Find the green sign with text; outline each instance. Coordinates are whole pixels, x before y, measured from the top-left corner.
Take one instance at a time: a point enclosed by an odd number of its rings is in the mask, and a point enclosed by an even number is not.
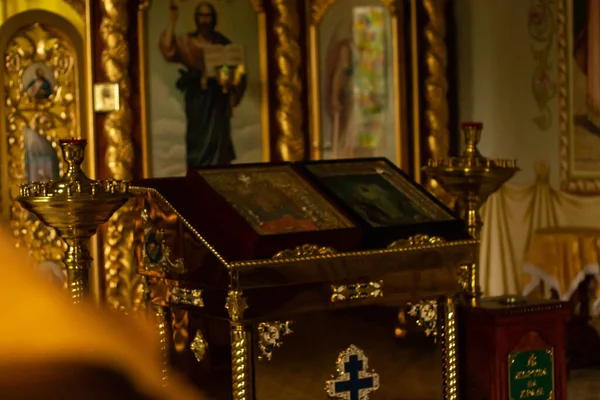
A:
[[[509,357],[508,378],[510,400],[531,399],[535,400],[542,399],[546,400],[553,399],[554,387],[554,356],[552,347],[545,349],[510,353]]]

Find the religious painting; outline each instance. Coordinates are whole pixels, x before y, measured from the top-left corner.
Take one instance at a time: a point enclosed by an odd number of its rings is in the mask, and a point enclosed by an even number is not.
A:
[[[376,160],[360,161],[353,161],[329,163],[306,163],[306,168],[317,180],[324,187],[369,225],[373,227],[401,226],[427,222],[455,220],[455,218],[449,211],[437,204],[429,197],[415,184],[409,181],[407,177],[383,160]]]
[[[143,134],[147,155],[146,175],[154,177],[177,176],[185,174],[186,170],[208,166],[268,161],[268,120],[265,24],[264,14],[257,1],[245,0],[216,1],[166,0],[150,2],[140,13],[140,24],[145,27],[145,34],[140,37],[140,48],[143,55],[141,82],[143,90],[142,99]]]
[[[399,43],[398,24],[394,2],[381,2],[377,0],[338,0],[334,2],[315,1],[312,11],[311,30],[312,65],[317,67],[311,71],[312,86],[312,142],[319,147],[313,149],[312,159],[338,159],[383,156],[395,161],[400,161],[399,147],[401,143],[401,102],[399,66]]]
[[[60,178],[59,157],[56,149],[48,138],[29,127],[24,127],[25,167],[26,181],[31,182],[43,182],[52,180],[56,180]]]
[[[241,215],[247,220],[258,234],[265,235],[300,232],[306,232],[353,227],[353,225],[294,171],[288,167],[262,168],[252,168],[217,170],[203,170],[197,171],[209,184],[220,195]]]
[[[32,98],[40,100],[48,99],[52,95],[55,84],[54,73],[52,68],[45,63],[35,62],[25,69],[23,73],[23,88],[25,93]]]
[[[559,34],[563,40],[558,40],[560,99],[560,110],[559,114],[561,134],[561,185],[564,190],[580,193],[600,193],[600,80],[598,75],[600,70],[600,3],[594,0],[560,0],[558,7],[558,26]]]
[[[1,209],[21,245],[27,248],[42,270],[52,270],[54,275],[58,276],[65,245],[53,229],[49,229],[32,214],[26,211],[14,200],[19,193],[19,185],[26,182],[55,180],[59,178],[63,163],[58,144],[60,140],[81,136],[85,129],[87,119],[85,93],[82,88],[85,81],[83,32],[61,16],[42,10],[22,12],[7,19],[0,28],[0,51],[3,61],[0,65],[0,74],[6,101],[0,102],[0,141],[5,144],[0,147],[0,159],[3,165],[0,169]],[[86,169],[93,163],[95,157],[86,154]]]

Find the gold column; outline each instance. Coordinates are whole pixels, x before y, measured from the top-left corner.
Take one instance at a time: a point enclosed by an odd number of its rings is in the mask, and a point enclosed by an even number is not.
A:
[[[442,370],[443,400],[457,400],[459,397],[459,379],[458,356],[457,352],[458,346],[457,323],[454,301],[450,298],[444,298],[438,305],[438,310],[439,330],[438,335],[442,351]]]
[[[230,290],[228,294],[225,307],[229,313],[230,319],[231,346],[232,368],[232,388],[233,400],[253,400],[253,386],[252,367],[253,363],[252,356],[252,326],[244,324],[242,322],[244,312],[248,307],[241,291],[234,290]]]
[[[167,308],[159,305],[153,305],[152,307],[156,320],[156,325],[159,336],[159,340],[162,357],[162,368],[161,372],[162,376],[162,386],[165,387],[168,385],[170,353],[169,350],[169,339],[170,333],[167,315],[168,313]]]

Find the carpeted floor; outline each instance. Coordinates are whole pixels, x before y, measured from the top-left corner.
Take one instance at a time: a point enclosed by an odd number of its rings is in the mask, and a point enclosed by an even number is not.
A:
[[[568,381],[567,390],[568,400],[596,400],[600,398],[600,369],[590,369],[588,370],[580,370],[572,371]]]

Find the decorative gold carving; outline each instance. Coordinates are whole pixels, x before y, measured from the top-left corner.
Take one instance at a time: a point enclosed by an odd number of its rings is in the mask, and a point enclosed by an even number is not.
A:
[[[442,350],[442,368],[443,390],[443,400],[456,400],[460,398],[458,382],[459,381],[458,370],[458,356],[457,352],[458,346],[457,326],[455,304],[451,298],[446,298],[443,307],[443,313],[437,312],[440,319],[438,322],[439,329],[438,337]]]
[[[331,255],[337,253],[335,249],[328,247],[323,247],[316,245],[309,244],[305,244],[292,249],[288,249],[278,252],[271,258],[275,260],[290,259],[294,259],[308,257],[314,257]]]
[[[444,10],[445,0],[423,0],[422,4],[425,10],[428,21],[425,27],[425,63],[427,71],[425,82],[425,119],[428,135],[427,142],[430,157],[435,159],[449,155],[449,115],[447,95],[448,85],[446,73],[448,61],[445,39],[446,31]],[[425,184],[428,190],[450,208],[454,207],[456,201],[453,196],[449,194],[434,180],[428,178]],[[420,169],[423,165],[416,165],[415,169]]]
[[[263,322],[259,323],[257,328],[258,340],[258,345],[262,354],[257,358],[260,360],[266,359],[267,361],[271,360],[274,349],[281,347],[282,343],[283,337],[294,332],[290,328],[292,321],[274,321],[272,322]]]
[[[85,21],[86,7],[86,0],[64,0],[67,4],[71,6]]]
[[[532,45],[532,52],[536,65],[532,78],[532,89],[534,98],[539,108],[540,114],[533,119],[534,123],[542,130],[547,130],[551,127],[554,120],[550,106],[550,101],[557,95],[557,86],[553,79],[551,54],[555,41],[556,30],[555,27],[556,16],[555,9],[555,2],[546,0],[538,0],[530,7],[528,22],[529,33],[535,44]]]
[[[131,88],[130,78],[128,73],[129,61],[128,23],[127,0],[102,0],[102,15],[100,31],[104,47],[101,56],[103,69],[108,82],[118,84],[121,98],[121,106],[119,110],[107,114],[104,126],[104,131],[107,140],[106,163],[111,173],[115,179],[131,179],[134,153],[131,135],[132,127],[132,121],[130,104]]]
[[[383,281],[376,282],[361,283],[346,285],[331,285],[332,294],[331,298],[331,302],[336,302],[353,300],[371,298],[383,297],[383,290],[382,292]]]
[[[418,234],[409,238],[395,241],[388,245],[387,249],[396,249],[417,247],[441,245],[447,242],[446,240],[440,237],[426,235],[424,234]]]
[[[276,14],[274,30],[277,39],[276,58],[279,72],[276,82],[277,95],[279,106],[276,112],[276,117],[281,133],[276,146],[283,161],[301,161],[304,157],[304,148],[305,144],[303,136],[302,113],[302,105],[298,100],[301,96],[302,90],[302,84],[300,79],[302,59],[300,45],[300,27],[298,14],[296,6],[296,0],[291,1],[281,0],[273,0],[273,4]]]
[[[311,8],[312,16],[312,24],[318,24],[322,19],[328,10],[337,0],[313,0]],[[396,0],[381,0],[381,3],[389,10],[390,14],[394,15],[396,11]]]
[[[202,297],[202,290],[196,289],[188,289],[175,286],[171,288],[171,295],[170,299],[172,304],[190,305],[196,307],[204,307],[204,303]]]
[[[189,314],[187,310],[176,308],[171,308],[171,323],[173,343],[174,349],[179,353],[183,352],[186,348],[188,343],[189,337]]]
[[[437,300],[425,300],[413,305],[409,304],[410,308],[408,314],[416,318],[417,325],[424,328],[426,336],[437,336],[437,323],[438,315]]]
[[[182,258],[171,261],[171,250],[166,243],[163,230],[155,230],[148,214],[148,210],[144,208],[141,216],[144,229],[143,260],[143,268],[150,271],[157,271],[162,273],[173,272],[179,274],[185,273],[186,269]]]
[[[199,363],[203,360],[205,355],[208,348],[208,344],[204,338],[201,331],[198,329],[191,344],[190,343],[190,348],[196,359]]]
[[[17,195],[17,186],[26,180],[25,161],[25,131],[30,129],[48,141],[54,149],[58,149],[58,141],[76,136],[78,131],[78,111],[79,105],[77,73],[77,56],[71,40],[59,31],[44,24],[36,23],[19,29],[9,40],[2,56],[5,61],[3,81],[4,90],[2,131],[6,132],[7,159],[3,165],[6,170],[2,201],[10,202],[10,226],[20,245],[26,246],[33,258],[39,262],[45,260],[61,262],[66,246],[58,237],[54,229],[48,228],[19,205],[12,202]],[[26,92],[28,82],[23,82],[25,70],[39,68],[43,70],[52,82],[52,92],[46,97],[39,98],[31,96]],[[62,154],[59,153],[59,168],[63,170]]]
[[[128,2],[124,0],[102,0],[100,33],[103,47],[101,55],[102,67],[108,82],[119,84],[120,106],[118,110],[106,114],[103,129],[107,144],[105,160],[113,179],[128,180],[132,179],[134,152],[132,138],[132,121],[130,101],[131,91],[129,68],[128,12],[127,7]],[[108,304],[115,309],[135,309],[139,303],[137,296],[140,292],[140,279],[134,266],[133,259],[133,212],[131,202],[119,210],[108,223],[105,237],[104,264],[106,279],[106,296]]]
[[[243,313],[248,307],[245,299],[241,291],[233,290],[229,290],[227,298],[225,307],[230,317],[231,321],[235,322],[239,322],[243,317]]]

